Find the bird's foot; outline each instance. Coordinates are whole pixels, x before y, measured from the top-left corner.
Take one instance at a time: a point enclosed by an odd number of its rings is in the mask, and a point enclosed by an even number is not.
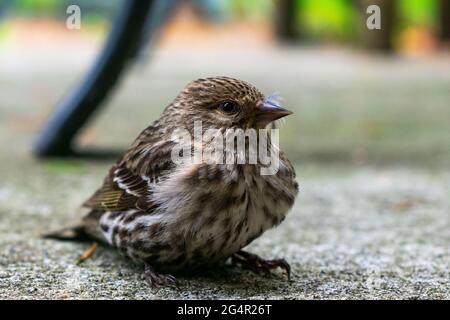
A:
[[[290,266],[285,259],[265,260],[255,254],[250,253],[241,250],[231,256],[231,263],[234,265],[239,265],[244,268],[252,271],[258,274],[271,274],[271,270],[275,269],[279,267],[285,271],[287,276],[288,281],[290,281],[291,270]]]
[[[155,271],[150,265],[146,264],[145,267],[144,272],[144,276],[145,280],[149,283],[151,287],[155,288],[159,288],[169,286],[175,286],[177,285],[177,281],[175,277],[169,274],[161,274]]]

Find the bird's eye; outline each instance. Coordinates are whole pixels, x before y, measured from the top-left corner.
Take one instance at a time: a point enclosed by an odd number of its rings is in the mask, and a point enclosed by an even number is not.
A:
[[[221,104],[219,108],[221,108],[219,109],[225,113],[233,113],[237,111],[237,107],[236,103],[230,101],[226,101]]]

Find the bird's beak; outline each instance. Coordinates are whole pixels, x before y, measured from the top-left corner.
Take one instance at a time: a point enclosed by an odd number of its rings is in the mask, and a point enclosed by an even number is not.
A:
[[[270,101],[266,100],[258,109],[256,113],[256,119],[257,123],[262,125],[264,126],[276,120],[294,113]]]

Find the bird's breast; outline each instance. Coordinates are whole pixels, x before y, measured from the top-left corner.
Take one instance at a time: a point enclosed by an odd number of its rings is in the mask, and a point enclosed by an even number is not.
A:
[[[292,205],[297,191],[295,181],[291,174],[281,172],[272,176],[262,176],[255,165],[196,165],[176,169],[170,176],[152,187],[152,199],[156,204],[157,209],[151,212],[145,212],[138,210],[130,210],[126,212],[105,214],[100,221],[102,225],[109,227],[104,230],[105,238],[124,253],[134,259],[149,261],[154,264],[174,269],[200,266],[220,261],[247,245],[265,231],[281,222]]]
[[[294,201],[297,191],[297,187],[292,173],[281,171],[287,169],[281,167],[279,173],[269,176],[262,176],[258,165],[214,165],[200,164],[180,168],[170,177],[156,187],[153,193],[161,211],[165,212],[168,228],[177,235],[177,241],[185,244],[188,258],[198,259],[202,257],[206,259],[220,259],[239,250],[268,229],[279,224],[284,218]]]

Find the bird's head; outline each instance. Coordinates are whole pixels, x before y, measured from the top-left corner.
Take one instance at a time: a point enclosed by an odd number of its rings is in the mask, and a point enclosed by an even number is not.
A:
[[[265,128],[269,124],[276,120],[286,116],[292,113],[279,105],[276,100],[270,98],[266,98],[259,90],[250,84],[243,81],[227,77],[213,77],[209,78],[199,79],[189,83],[174,101],[172,111],[178,112],[179,118],[183,125],[188,125],[194,123],[194,121],[201,121],[204,127],[247,129],[258,129]]]

